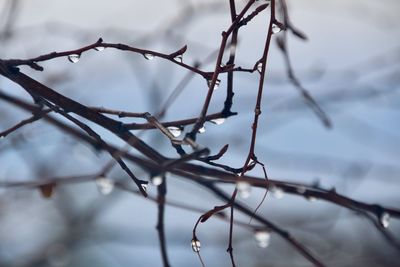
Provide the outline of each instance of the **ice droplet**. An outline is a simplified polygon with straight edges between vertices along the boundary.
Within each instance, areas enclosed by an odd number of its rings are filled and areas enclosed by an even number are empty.
[[[182,55],[178,55],[174,57],[174,59],[177,63],[178,62],[182,63],[183,61],[183,56]]]
[[[278,25],[274,23],[272,26],[272,33],[275,34],[276,34],[282,31],[282,28]]]
[[[152,60],[155,56],[153,54],[149,53],[146,53],[142,56],[144,56],[146,60]]]
[[[80,58],[80,55],[78,54],[70,54],[72,55],[68,55],[68,59],[71,63],[75,63],[79,62]]]
[[[304,194],[306,191],[306,187],[301,185],[302,186],[297,187],[296,190],[299,194]]]
[[[270,192],[272,193],[273,197],[277,198],[275,199],[280,199],[284,196],[284,192],[281,188],[273,186],[273,187],[270,188]]]
[[[261,74],[262,73],[263,63],[261,62],[260,61],[257,65],[257,71]]]
[[[146,193],[147,189],[148,184],[143,184],[145,183],[141,184],[142,189],[143,189]]]
[[[100,177],[96,178],[96,184],[100,193],[104,195],[108,195],[109,194],[113,191],[114,187],[114,183],[111,179],[104,177]]]
[[[239,196],[244,199],[249,198],[251,194],[251,186],[248,182],[242,181],[238,181],[236,185],[238,190]]]
[[[270,242],[270,236],[271,238],[270,232],[264,230],[260,230],[255,232],[254,236],[258,246],[261,248],[265,248],[269,246]]]
[[[196,253],[200,252],[201,244],[199,240],[197,239],[192,239],[191,242],[191,246],[193,251]]]
[[[380,217],[379,219],[380,223],[384,228],[388,228],[390,223],[390,214],[386,212],[383,212]]]
[[[217,79],[214,86],[213,90],[217,90],[219,88],[221,81],[218,79]],[[207,83],[209,88],[211,86],[212,80],[208,80]]]
[[[217,119],[213,119],[209,121],[217,125],[220,125],[224,123],[226,119],[224,118],[215,118]]]
[[[181,135],[182,131],[182,129],[178,127],[174,126],[169,126],[171,127],[167,127],[167,128],[174,137],[179,137]]]
[[[308,196],[306,197],[308,201],[313,202],[314,202],[318,199],[316,197],[312,196]]]
[[[206,131],[205,127],[203,125],[198,131],[200,134],[207,132]]]
[[[163,179],[161,175],[156,175],[152,177],[151,178],[151,182],[154,186],[158,186],[162,184]]]
[[[98,46],[94,48],[96,51],[100,51],[99,52],[104,50],[106,48],[103,46]]]

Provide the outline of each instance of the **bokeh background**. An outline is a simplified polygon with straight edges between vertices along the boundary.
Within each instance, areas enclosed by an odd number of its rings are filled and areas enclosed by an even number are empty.
[[[319,185],[369,203],[380,203],[397,209],[400,205],[399,185],[400,157],[400,64],[400,1],[344,0],[292,0],[288,2],[292,22],[309,37],[306,42],[289,35],[289,51],[296,74],[333,121],[333,129],[326,129],[289,82],[282,55],[273,41],[270,54],[256,152],[258,159],[266,164],[269,176],[273,178]],[[0,266],[162,266],[156,229],[157,208],[155,204],[137,195],[115,189],[109,196],[99,194],[94,181],[58,186],[51,199],[44,199],[37,188],[5,188],[6,183],[95,173],[110,160],[107,154],[98,152],[39,120],[0,140]],[[94,42],[101,36],[106,42],[118,42],[169,53],[187,44],[184,61],[190,63],[204,60],[218,49],[222,31],[230,25],[228,1],[160,1],[118,1],[2,0],[0,7],[0,58],[29,58],[50,52],[75,49]],[[107,49],[85,53],[77,64],[72,64],[65,58],[56,59],[42,64],[46,70],[38,73],[22,66],[22,71],[68,96],[90,106],[99,106],[137,112],[158,112],[169,95],[187,73],[183,68],[160,59],[146,61],[141,55]],[[278,200],[269,194],[258,212],[292,233],[329,266],[400,266],[399,251],[388,244],[370,222],[349,211],[331,204],[286,195]],[[199,136],[199,142],[216,152],[228,142],[231,146],[221,162],[237,167],[244,163],[250,140],[251,124],[257,90],[258,74],[236,73],[235,78],[235,94],[233,110],[239,113],[221,125],[206,124],[206,133]],[[268,248],[258,248],[253,235],[248,229],[235,226],[234,251],[238,266],[310,266],[308,262],[277,236],[272,235]],[[200,213],[166,206],[166,225],[168,250],[172,266],[201,266],[190,247],[191,231]],[[212,219],[199,228],[203,258],[207,266],[231,266],[226,250],[228,238],[228,222]],[[241,31],[236,64],[251,68],[261,56],[269,17],[265,11]],[[199,114],[208,87],[202,78],[195,76],[167,111],[165,121],[193,117]],[[210,193],[179,177],[169,176],[167,200],[189,204],[203,211],[223,203]],[[30,115],[8,104],[0,103],[0,132]],[[139,134],[150,144],[169,156],[176,156],[165,138],[154,130]],[[215,93],[209,112],[218,112],[222,107],[225,96],[226,80],[223,74],[221,86]],[[4,78],[0,78],[0,90],[30,100],[25,92]],[[255,208],[263,196],[264,190],[253,189],[246,203]],[[117,168],[113,168],[110,178],[129,183],[129,178]],[[120,141],[102,129],[95,128],[110,144],[123,145]],[[400,223],[392,218],[389,230],[399,238]],[[215,57],[203,64],[203,69],[213,70]],[[137,175],[147,179],[149,175],[133,166]],[[149,185],[148,192],[155,196],[156,187]],[[251,174],[262,177],[262,171],[256,168]],[[237,219],[247,222],[248,218],[237,213]],[[6,16],[15,4],[11,20]],[[220,186],[229,193],[233,186]],[[239,9],[246,1],[236,1]]]

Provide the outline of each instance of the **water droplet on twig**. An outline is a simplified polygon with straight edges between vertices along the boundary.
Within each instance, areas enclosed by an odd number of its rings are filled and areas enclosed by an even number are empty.
[[[146,60],[152,60],[155,56],[153,54],[149,53],[146,53],[143,55]]]
[[[272,26],[272,33],[275,34],[276,34],[282,31],[282,28],[278,25],[274,23]]]
[[[311,202],[314,202],[318,199],[316,197],[312,196],[307,196],[306,199]]]
[[[273,194],[271,195],[277,199],[279,199],[283,198],[284,194],[284,192],[281,188],[274,186],[270,188],[270,192]]]
[[[388,228],[390,223],[390,214],[386,212],[383,212],[380,217],[379,219],[380,223],[384,228]]]
[[[213,90],[217,90],[219,88],[220,84],[221,81],[218,79],[217,79],[214,85],[214,86]],[[210,87],[211,87],[212,80],[208,80],[207,83],[209,88]]]
[[[146,192],[147,190],[148,184],[142,183],[144,184],[141,184],[142,189]]]
[[[226,119],[224,118],[215,118],[217,119],[213,119],[209,121],[217,125],[220,125],[224,123]]]
[[[260,230],[255,232],[254,236],[258,246],[261,248],[265,248],[269,246],[270,242],[270,236],[271,236],[269,231],[264,230]]]
[[[203,126],[198,130],[198,134],[199,132],[201,134],[206,132],[206,130],[204,126]]]
[[[68,55],[68,59],[71,63],[75,63],[79,62],[80,58],[80,55],[78,54],[70,54],[72,55]]]
[[[178,55],[174,57],[174,61],[182,63],[183,61],[183,56],[182,55]]]
[[[300,186],[296,188],[296,191],[300,194],[304,194],[306,191],[306,187],[304,186]]]
[[[103,46],[98,46],[94,48],[96,51],[100,51],[99,52],[104,50],[106,48]]]
[[[156,176],[151,177],[151,182],[154,186],[158,186],[162,184],[163,180],[162,175],[160,174],[158,175],[154,175]]]
[[[257,70],[261,75],[263,67],[263,63],[261,62],[260,61],[257,65]]]
[[[100,193],[104,195],[108,195],[113,191],[114,187],[114,183],[111,179],[104,177],[99,177],[97,178],[96,179],[96,184]]]
[[[191,245],[192,249],[195,253],[199,253],[200,252],[201,244],[199,240],[194,238],[194,239],[191,240]]]
[[[240,182],[237,182],[236,186],[238,190],[239,196],[244,199],[249,198],[251,194],[251,186],[248,182],[242,181],[238,181]]]
[[[182,131],[182,129],[178,127],[174,126],[169,126],[171,127],[167,127],[167,128],[174,137],[179,137],[181,135]]]

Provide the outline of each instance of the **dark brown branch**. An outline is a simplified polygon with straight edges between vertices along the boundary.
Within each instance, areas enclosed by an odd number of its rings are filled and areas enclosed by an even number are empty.
[[[50,112],[52,110],[43,110],[42,112],[35,114],[29,118],[24,120],[23,120],[17,124],[2,132],[0,132],[0,138],[4,138],[5,137],[11,133],[14,132],[22,127],[26,125],[34,122],[41,119],[42,115],[42,114],[46,114]]]
[[[160,249],[162,257],[164,267],[168,267],[170,266],[167,253],[167,249],[165,237],[164,217],[165,209],[165,203],[167,190],[166,186],[166,182],[165,175],[163,175],[161,184],[157,187],[157,192],[158,214],[158,220],[156,228],[158,232],[158,234],[160,245]]]

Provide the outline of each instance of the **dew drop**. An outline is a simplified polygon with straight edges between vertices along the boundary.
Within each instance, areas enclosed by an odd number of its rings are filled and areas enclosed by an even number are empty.
[[[199,253],[200,252],[201,244],[199,240],[194,238],[194,239],[191,240],[191,245],[192,249],[195,253]]]
[[[174,59],[177,63],[178,62],[182,63],[183,61],[183,56],[182,55],[178,55],[174,57]]]
[[[241,198],[246,199],[250,197],[251,193],[251,186],[248,182],[242,181],[238,181],[236,185],[238,190],[239,195]]]
[[[270,242],[270,236],[271,238],[270,232],[263,230],[259,230],[261,231],[256,231],[254,235],[255,241],[256,239],[257,245],[261,248],[265,248],[269,246]]]
[[[218,79],[217,79],[214,86],[213,90],[217,90],[219,88],[221,81]],[[211,86],[212,80],[208,80],[207,83],[209,88]]]
[[[280,199],[283,198],[284,194],[284,192],[281,188],[277,187],[273,186],[275,187],[271,187],[270,190],[272,194],[272,196],[276,198],[276,199]]]
[[[251,158],[248,164],[249,167],[255,165],[256,163],[257,162],[252,159]]]
[[[151,60],[155,57],[153,54],[149,53],[145,53],[143,56],[146,58],[144,59]]]
[[[276,34],[282,31],[282,29],[279,25],[275,24],[273,24],[272,27],[272,33],[275,34]]]
[[[94,48],[96,51],[100,51],[99,52],[104,50],[106,48],[103,46],[98,46]]]
[[[204,126],[203,126],[198,130],[198,134],[199,132],[201,134],[206,132],[206,130]]]
[[[224,118],[215,118],[217,119],[213,119],[209,121],[217,125],[220,125],[224,123],[226,119]]]
[[[384,228],[388,228],[390,223],[390,214],[386,212],[383,212],[380,217],[379,219],[380,223]]]
[[[300,186],[296,188],[296,191],[301,194],[304,194],[306,191],[306,187],[304,186]]]
[[[261,62],[260,61],[257,65],[257,71],[261,74],[262,73],[263,63]]]
[[[68,60],[72,63],[76,63],[79,62],[80,58],[80,55],[78,54],[72,54],[68,56]]]
[[[167,128],[174,137],[179,137],[181,135],[182,131],[182,129],[178,127],[174,126],[169,126],[171,127],[167,127]]]
[[[308,201],[313,202],[314,202],[318,199],[316,197],[312,196],[308,196],[306,197]]]
[[[96,184],[100,193],[104,195],[108,195],[113,191],[114,187],[114,183],[112,180],[105,177],[99,177],[97,178],[96,179]]]
[[[145,183],[141,184],[142,189],[143,189],[146,193],[147,189],[148,184],[143,184]]]
[[[158,186],[162,184],[163,179],[161,175],[156,175],[151,178],[151,182],[154,186]]]

